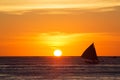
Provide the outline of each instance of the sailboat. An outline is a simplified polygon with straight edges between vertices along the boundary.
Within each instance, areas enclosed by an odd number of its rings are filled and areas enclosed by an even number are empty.
[[[81,56],[84,60],[86,63],[93,64],[98,64],[99,62],[96,52],[95,47],[93,42],[83,53]]]

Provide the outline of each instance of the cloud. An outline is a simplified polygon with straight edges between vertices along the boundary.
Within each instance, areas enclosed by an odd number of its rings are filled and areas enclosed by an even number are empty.
[[[120,6],[114,6],[116,7],[111,7],[97,8],[86,9],[74,8],[68,8],[62,9],[64,8],[60,9],[38,9],[24,10],[10,11],[1,11],[1,13],[8,14],[18,15],[31,14],[37,15],[48,14],[71,14],[75,15],[73,14],[77,15],[75,14],[88,13],[94,13],[98,12],[96,13],[107,12],[115,12],[113,11],[119,12]]]
[[[43,45],[47,46],[56,47],[63,46],[71,44],[78,44],[79,42],[83,42],[79,44],[89,43],[89,44],[93,42],[97,42],[101,41],[99,42],[106,41],[120,41],[120,33],[72,33],[56,32],[49,32],[47,33],[41,33],[23,34],[14,36],[12,35],[8,37],[5,37],[0,40],[3,45],[12,44],[20,45],[21,43],[22,45],[26,44]]]
[[[111,7],[111,8],[116,6],[120,6],[120,0],[73,0],[75,1],[71,0],[56,0],[58,1],[54,0],[29,0],[31,1],[21,0],[11,1],[7,0],[3,0],[1,1],[0,2],[0,11],[16,12],[16,11],[20,13],[23,12],[31,10],[41,9],[39,10],[43,9],[47,10],[51,9],[55,10],[54,9],[60,10],[58,9],[65,9],[65,10],[69,9],[73,9],[86,10],[90,10],[99,9],[103,8],[104,9],[100,11],[110,11],[115,9],[107,9],[105,8]],[[49,12],[50,14],[53,13],[60,13],[58,12],[60,11],[56,12],[53,11]],[[59,12],[61,13],[63,13],[63,12]]]

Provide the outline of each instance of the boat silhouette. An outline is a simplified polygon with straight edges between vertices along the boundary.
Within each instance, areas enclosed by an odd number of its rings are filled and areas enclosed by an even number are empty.
[[[96,52],[96,50],[93,42],[83,53],[83,54],[80,56],[84,59],[85,63],[94,64],[98,64],[99,62]]]

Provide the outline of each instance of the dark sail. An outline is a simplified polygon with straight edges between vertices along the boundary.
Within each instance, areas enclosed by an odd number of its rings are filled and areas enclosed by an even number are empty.
[[[94,45],[94,43],[92,43],[84,52],[81,56],[82,58],[93,61],[94,62],[98,61],[98,59]]]

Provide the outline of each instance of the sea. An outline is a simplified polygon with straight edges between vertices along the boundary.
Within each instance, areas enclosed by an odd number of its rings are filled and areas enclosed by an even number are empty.
[[[120,57],[112,56],[99,56],[98,58],[100,62],[99,64],[89,64],[84,62],[84,61],[85,60],[78,56],[64,56],[60,57],[50,56],[45,56],[37,57],[39,56],[30,57],[27,56],[23,57],[0,57],[0,80],[120,80]]]

